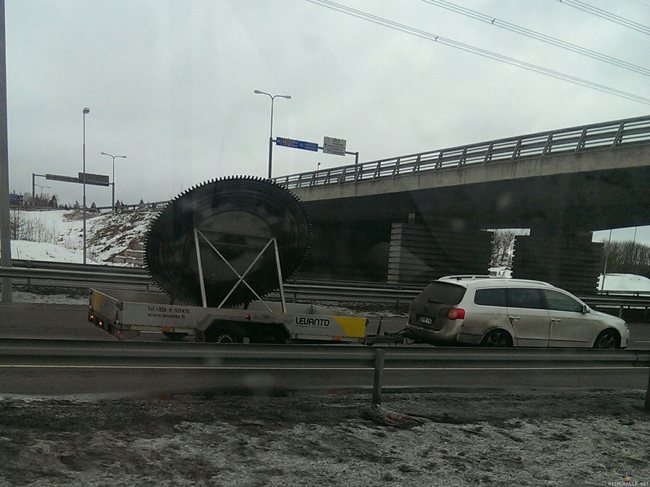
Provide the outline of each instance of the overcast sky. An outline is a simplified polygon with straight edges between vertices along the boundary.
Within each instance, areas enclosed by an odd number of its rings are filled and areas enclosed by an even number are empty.
[[[649,114],[650,106],[515,67],[346,15],[303,0],[6,0],[10,191],[30,192],[32,173],[76,176],[82,169],[82,108],[91,108],[86,120],[86,172],[111,175],[111,159],[100,152],[128,156],[116,161],[116,198],[128,202],[166,200],[191,186],[210,179],[232,175],[266,176],[270,117],[270,99],[252,90],[291,95],[291,100],[275,99],[274,135],[322,143],[325,136],[347,139],[348,151],[360,151],[360,162],[538,131]],[[420,0],[337,0],[342,4],[430,33],[650,99],[650,77],[604,63],[466,17]],[[650,69],[650,37],[553,0],[453,0],[457,4],[514,24]],[[352,158],[278,147],[274,149],[274,176],[354,163]],[[584,0],[589,4],[646,25],[650,24],[650,0]],[[82,186],[36,178],[44,193],[56,194],[62,202],[81,201]],[[111,188],[88,186],[88,203],[110,204]]]

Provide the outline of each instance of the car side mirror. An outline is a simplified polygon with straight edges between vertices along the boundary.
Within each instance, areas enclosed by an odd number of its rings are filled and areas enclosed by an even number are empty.
[[[582,308],[582,313],[585,314],[589,313],[590,311],[589,307],[587,305],[583,305]]]

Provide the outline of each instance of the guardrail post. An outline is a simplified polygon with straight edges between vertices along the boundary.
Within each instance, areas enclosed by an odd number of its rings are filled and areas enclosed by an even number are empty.
[[[27,278],[27,292],[31,292],[31,278]],[[27,267],[31,269],[32,267],[32,261],[28,261],[28,265]]]
[[[649,372],[648,379],[648,384],[646,392],[645,403],[645,409],[649,411],[650,411],[650,374]]]
[[[384,357],[385,353],[383,349],[377,348],[375,351],[375,363],[373,385],[373,392],[372,401],[373,405],[381,405],[381,394],[383,374],[384,362]],[[646,400],[646,406],[648,403]]]

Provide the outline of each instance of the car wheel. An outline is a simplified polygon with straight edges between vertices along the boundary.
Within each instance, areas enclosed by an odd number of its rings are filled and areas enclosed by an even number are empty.
[[[593,346],[594,348],[603,349],[616,349],[620,347],[620,336],[615,330],[609,329],[601,332],[596,339]]]
[[[481,346],[492,347],[512,347],[513,343],[512,338],[509,333],[503,330],[493,330],[486,335],[481,342]]]

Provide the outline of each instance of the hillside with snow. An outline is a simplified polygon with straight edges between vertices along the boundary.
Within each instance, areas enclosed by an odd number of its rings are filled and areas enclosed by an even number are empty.
[[[83,262],[83,213],[78,210],[56,210],[24,211],[12,210],[11,217],[12,235],[19,237],[12,240],[12,259],[45,260],[78,263]],[[87,262],[121,265],[137,265],[140,260],[145,236],[150,223],[158,214],[157,210],[139,209],[119,213],[103,212],[87,212],[86,226]]]

